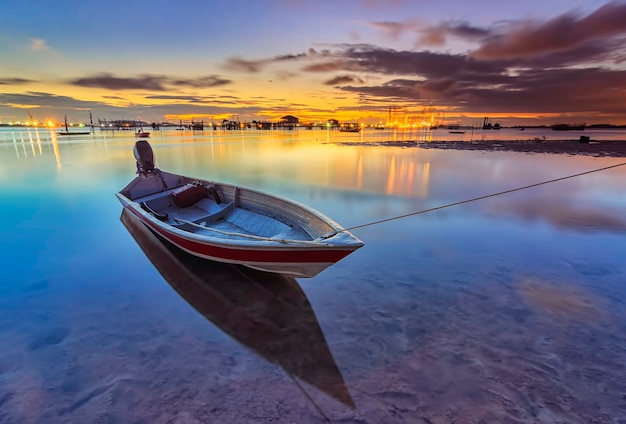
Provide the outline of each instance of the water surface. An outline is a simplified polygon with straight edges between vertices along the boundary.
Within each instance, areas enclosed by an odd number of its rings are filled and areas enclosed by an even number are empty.
[[[366,246],[312,279],[286,280],[217,264],[200,265],[171,251],[149,233],[133,231],[121,219],[121,207],[113,194],[134,177],[133,135],[120,132],[60,138],[45,130],[0,130],[0,209],[4,224],[0,229],[0,423],[82,422],[141,423],[258,422],[486,423],[616,423],[626,419],[626,248],[626,166],[523,191],[353,230]],[[624,159],[334,144],[338,141],[395,135],[343,134],[316,131],[153,132],[150,139],[162,170],[253,187],[311,205],[347,228],[618,163]]]

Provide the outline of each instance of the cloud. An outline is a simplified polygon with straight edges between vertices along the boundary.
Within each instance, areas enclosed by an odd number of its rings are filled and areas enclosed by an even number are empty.
[[[340,58],[339,60],[321,62],[305,66],[301,69],[307,72],[329,72],[341,70],[345,70],[350,67],[349,62]]]
[[[253,60],[249,60],[238,57],[230,57],[222,66],[223,68],[231,71],[251,73],[258,73],[264,70],[264,68],[273,64],[280,64],[284,62],[292,62],[310,60],[315,60],[328,57],[330,54],[327,50],[320,51],[310,48],[304,53],[289,54],[277,55],[269,58]]]
[[[228,70],[242,72],[252,73],[256,73],[260,72],[263,68],[267,61],[261,60],[253,61],[255,60],[247,60],[240,58],[236,57],[232,57],[227,60],[226,64],[223,65],[224,68]]]
[[[473,57],[481,59],[496,59],[525,58],[553,52],[557,52],[575,48],[590,42],[613,37],[626,35],[626,3],[618,2],[609,2],[584,18],[571,12],[556,17],[545,22],[525,21],[512,24],[499,33],[491,36],[477,49],[471,53]]]
[[[6,93],[0,93],[0,103],[18,105],[23,106],[40,107],[44,106],[51,107],[59,107],[74,108],[81,107],[90,102],[85,102],[69,97],[40,92],[27,92],[22,94]]]
[[[387,75],[410,75],[439,78],[449,76],[458,75],[462,70],[495,74],[503,72],[505,69],[497,64],[485,64],[472,60],[461,54],[434,53],[427,51],[416,52],[412,51],[398,51],[391,49],[385,49],[369,46],[364,47],[360,46],[354,47],[350,46],[343,53],[343,58],[349,62],[349,66],[357,65],[361,71]]]
[[[331,79],[324,82],[325,85],[329,85],[333,86],[351,83],[363,83],[363,80],[355,76],[349,75],[340,75],[342,76],[337,76]]]
[[[26,79],[18,78],[0,78],[0,85],[17,85],[33,83],[35,81]]]
[[[584,60],[603,57],[604,47],[590,44],[569,51],[536,58],[512,60],[493,60],[485,61],[459,54],[436,53],[425,51],[398,51],[370,46],[344,46],[345,50],[337,55],[350,66],[358,65],[361,72],[385,78],[380,85],[352,85],[347,79],[340,89],[344,91],[392,102],[423,102],[460,109],[466,112],[491,112],[495,110],[508,113],[577,113],[591,115],[600,113],[617,117],[626,113],[626,105],[621,101],[623,88],[626,84],[626,71],[599,66],[591,66]]]
[[[308,57],[306,53],[301,53],[299,54],[292,54],[280,55],[273,57],[273,61],[277,62],[284,61],[293,61]]]
[[[31,39],[30,49],[36,51],[45,51],[50,49],[47,45],[45,40],[36,38],[37,39]]]
[[[208,76],[191,79],[174,80],[170,82],[174,85],[181,86],[188,86],[196,88],[208,88],[226,85],[233,83],[231,80],[225,79],[215,75]]]
[[[383,22],[370,22],[369,25],[377,29],[382,30],[386,37],[390,39],[395,40],[399,39],[405,32],[415,30],[417,24],[414,22],[392,22],[387,21]]]
[[[95,119],[123,119],[136,115],[162,117],[169,117],[173,119],[178,119],[177,115],[190,115],[211,117],[220,114],[238,114],[243,117],[251,117],[270,108],[257,105],[243,105],[241,99],[231,96],[217,97],[210,100],[210,104],[195,103],[192,98],[173,98],[171,103],[155,105],[140,105],[134,104],[112,105],[97,101],[84,101],[65,96],[60,96],[48,93],[38,92],[28,92],[22,94],[0,93],[0,114],[4,117],[13,117],[20,120],[19,115],[15,115],[15,111],[24,109],[37,110],[36,115],[40,116],[57,114],[62,111],[61,115],[70,110],[78,111],[91,110]],[[168,100],[166,97],[161,100]]]
[[[176,104],[180,104],[177,102],[183,102],[199,104],[200,103],[223,104],[235,104],[242,101],[240,98],[231,96],[188,96],[166,95],[150,95],[143,98],[150,100],[167,100],[176,102]]]
[[[427,27],[419,30],[420,36],[417,43],[418,45],[435,46],[443,46],[447,41],[448,37],[452,36],[458,38],[469,41],[474,41],[482,39],[490,35],[491,34],[491,30],[473,26],[466,22],[445,22],[439,25]]]
[[[186,79],[175,79],[167,76],[159,75],[143,75],[136,77],[118,77],[108,73],[80,78],[69,81],[70,84],[85,87],[101,88],[113,90],[140,90],[163,91],[167,90],[167,86],[185,86],[197,88],[208,88],[226,85],[233,82],[215,75]]]
[[[105,73],[89,77],[80,78],[70,81],[70,84],[84,87],[103,88],[113,90],[134,90],[139,89],[159,91],[165,91],[164,83],[166,80],[164,77],[158,76],[145,75],[134,78],[126,78],[116,77],[111,74]]]
[[[166,95],[149,95],[151,96],[147,96],[143,97],[146,99],[157,100],[167,100],[178,101],[195,102],[199,102],[203,101],[202,97],[194,96],[186,96]]]

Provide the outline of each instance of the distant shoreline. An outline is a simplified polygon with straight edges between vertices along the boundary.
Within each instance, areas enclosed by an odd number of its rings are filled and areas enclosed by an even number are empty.
[[[477,141],[403,141],[359,142],[338,142],[334,144],[347,145],[409,147],[416,147],[426,149],[442,149],[484,151],[502,151],[523,153],[581,155],[599,157],[626,157],[626,140],[610,140],[606,141],[592,140],[585,142],[566,140],[535,140],[513,141],[481,140]]]

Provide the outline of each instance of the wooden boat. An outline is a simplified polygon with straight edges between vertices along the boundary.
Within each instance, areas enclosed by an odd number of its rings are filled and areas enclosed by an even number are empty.
[[[91,133],[91,131],[69,131],[67,120],[67,114],[64,118],[64,121],[65,131],[63,131],[57,132],[57,135],[64,135],[62,136],[69,135],[87,135]]]
[[[121,221],[148,258],[172,288],[200,314],[222,331],[269,362],[280,367],[293,378],[300,389],[304,390],[295,378],[302,380],[352,409],[355,405],[341,373],[328,346],[313,309],[300,286],[294,278],[258,271],[242,266],[203,260],[179,249],[149,230],[131,213],[125,209],[121,215]]]
[[[248,266],[255,269],[298,277],[312,277],[364,245],[362,242],[334,221],[308,206],[257,191],[228,184],[198,179],[161,171],[155,167],[154,154],[147,140],[137,140],[134,151],[137,160],[138,176],[116,194],[123,206],[150,228],[178,247],[194,255],[211,260]]]

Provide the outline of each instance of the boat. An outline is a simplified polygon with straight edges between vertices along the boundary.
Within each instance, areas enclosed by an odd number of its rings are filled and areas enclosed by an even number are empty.
[[[482,129],[485,130],[500,130],[501,128],[500,124],[498,123],[492,124],[489,119],[488,117],[485,117],[483,121],[483,125]]]
[[[348,123],[344,124],[341,124],[339,128],[338,127],[339,132],[350,132],[357,133],[361,131],[361,126],[357,123]]]
[[[222,331],[269,362],[282,368],[286,373],[307,383],[352,409],[356,406],[330,350],[313,309],[304,292],[294,278],[255,270],[242,266],[202,260],[179,249],[149,229],[129,211],[124,209],[121,215],[121,221],[147,257],[175,292],[201,315]]]
[[[135,134],[137,138],[149,138],[150,136],[150,132],[147,132],[140,128]]]
[[[63,131],[57,132],[57,135],[64,135],[62,136],[69,135],[87,135],[91,133],[90,131],[69,131],[67,120],[67,115],[65,115],[64,120],[65,131]]]
[[[254,269],[309,279],[363,246],[363,242],[331,219],[314,209],[300,203],[251,189],[213,181],[198,179],[159,170],[156,166],[153,150],[147,140],[136,140],[134,148],[138,175],[116,194],[123,207],[137,217],[148,227],[181,249],[189,253],[208,260],[244,265]]]

